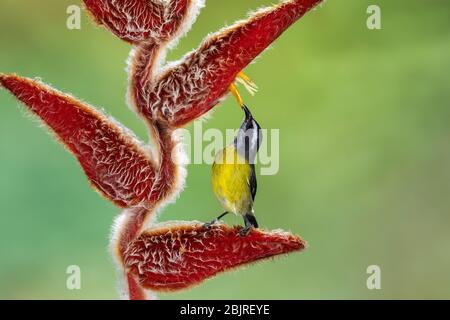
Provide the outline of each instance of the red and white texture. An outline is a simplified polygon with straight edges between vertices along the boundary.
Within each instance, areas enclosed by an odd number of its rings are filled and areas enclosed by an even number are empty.
[[[129,105],[148,125],[152,147],[138,140],[129,130],[91,106],[38,81],[11,74],[0,74],[0,84],[14,95],[47,125],[56,136],[77,158],[92,185],[98,192],[124,210],[114,223],[111,248],[124,279],[124,296],[131,299],[149,298],[149,292],[174,291],[195,285],[221,272],[268,257],[304,249],[305,243],[298,237],[282,231],[252,230],[248,236],[242,238],[236,228],[220,224],[206,231],[199,222],[176,222],[158,225],[154,223],[156,212],[179,194],[184,184],[185,170],[180,164],[181,150],[175,131],[207,113],[226,96],[237,75],[288,28],[308,11],[316,6],[322,0],[289,0],[253,13],[246,19],[208,36],[199,47],[175,63],[165,64],[166,50],[175,46],[180,37],[189,31],[204,4],[204,0],[84,0],[85,6],[97,23],[104,26],[115,35],[133,46],[129,61]]]

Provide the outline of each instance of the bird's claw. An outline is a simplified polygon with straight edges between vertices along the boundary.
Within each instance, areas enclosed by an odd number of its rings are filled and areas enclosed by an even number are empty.
[[[253,227],[251,226],[246,226],[248,227],[244,227],[239,231],[239,235],[243,237],[249,236],[248,235]]]
[[[212,226],[216,224],[217,222],[218,224],[218,219],[216,219],[208,223],[205,223],[203,226],[204,229],[208,230],[212,228]]]

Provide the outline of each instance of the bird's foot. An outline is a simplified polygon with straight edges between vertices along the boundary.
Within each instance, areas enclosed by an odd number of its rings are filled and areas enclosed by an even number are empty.
[[[236,78],[236,82],[238,82],[242,84],[249,93],[253,96],[258,91],[258,87],[243,71],[239,72]],[[245,105],[243,100],[235,83],[232,83],[229,88],[230,91],[236,99],[240,106],[242,107]]]
[[[253,227],[254,226],[245,226],[247,227],[243,227],[239,232],[239,235],[243,237],[249,236],[248,235]]]
[[[219,221],[218,219],[214,219],[214,220],[208,223],[205,223],[203,226],[203,228],[207,230],[211,229],[213,225],[217,224]]]
[[[257,229],[259,227],[255,217],[253,214],[247,214],[243,216],[245,225],[239,232],[241,236],[247,236],[253,228]]]

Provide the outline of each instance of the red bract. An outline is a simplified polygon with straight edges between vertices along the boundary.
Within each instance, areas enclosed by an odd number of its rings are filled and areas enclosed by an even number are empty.
[[[141,142],[127,129],[90,106],[35,80],[12,75],[0,74],[0,83],[22,102],[47,125],[77,158],[94,188],[111,201],[125,209],[116,221],[110,247],[126,280],[128,298],[141,299],[147,297],[147,291],[172,291],[193,286],[220,272],[267,257],[304,249],[304,242],[298,237],[279,231],[254,230],[246,237],[240,237],[238,229],[220,225],[206,231],[199,223],[174,223],[169,226],[153,226],[149,231],[145,229],[154,213],[178,194],[184,183],[185,170],[180,163],[179,144],[175,134],[175,130],[197,119],[209,111],[225,97],[238,74],[292,24],[322,0],[289,0],[255,13],[246,19],[207,37],[199,48],[172,65],[164,65],[163,57],[167,48],[173,47],[178,39],[189,30],[205,0],[84,0],[86,7],[98,23],[107,27],[113,34],[134,46],[129,63],[129,104],[147,124],[153,141],[156,146],[155,150]]]
[[[177,223],[173,225],[161,226],[154,229],[145,231],[130,244],[124,253],[125,266],[131,274],[135,275],[143,287],[156,291],[169,291],[181,289],[194,285],[216,274],[236,267],[240,265],[276,255],[304,249],[306,244],[299,238],[285,232],[279,231],[268,232],[259,230],[252,230],[246,237],[239,235],[239,227],[231,227],[220,224],[214,226],[210,229],[205,229],[202,223]]]
[[[155,165],[145,148],[131,133],[93,108],[53,89],[37,81],[12,75],[1,75],[0,83],[9,90],[34,113],[38,116],[55,132],[57,136],[69,149],[76,156],[93,186],[113,202],[122,207],[127,207],[144,202],[152,202],[158,198],[151,190],[157,177]]]
[[[204,0],[172,0],[168,1],[154,0],[83,0],[87,8],[91,13],[96,22],[105,26],[114,34],[118,37],[133,44],[137,44],[150,39],[161,41],[167,40],[179,29],[181,25],[189,22],[189,18],[193,24],[195,17],[188,16],[196,11],[197,15],[199,10],[204,4]]]

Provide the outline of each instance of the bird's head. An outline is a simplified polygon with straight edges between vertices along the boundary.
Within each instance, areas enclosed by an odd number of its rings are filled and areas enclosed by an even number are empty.
[[[263,137],[261,128],[257,121],[253,117],[250,111],[246,105],[242,105],[242,108],[245,114],[245,117],[238,132],[234,142],[234,145],[238,153],[246,159],[249,163],[253,164],[260,147]]]

